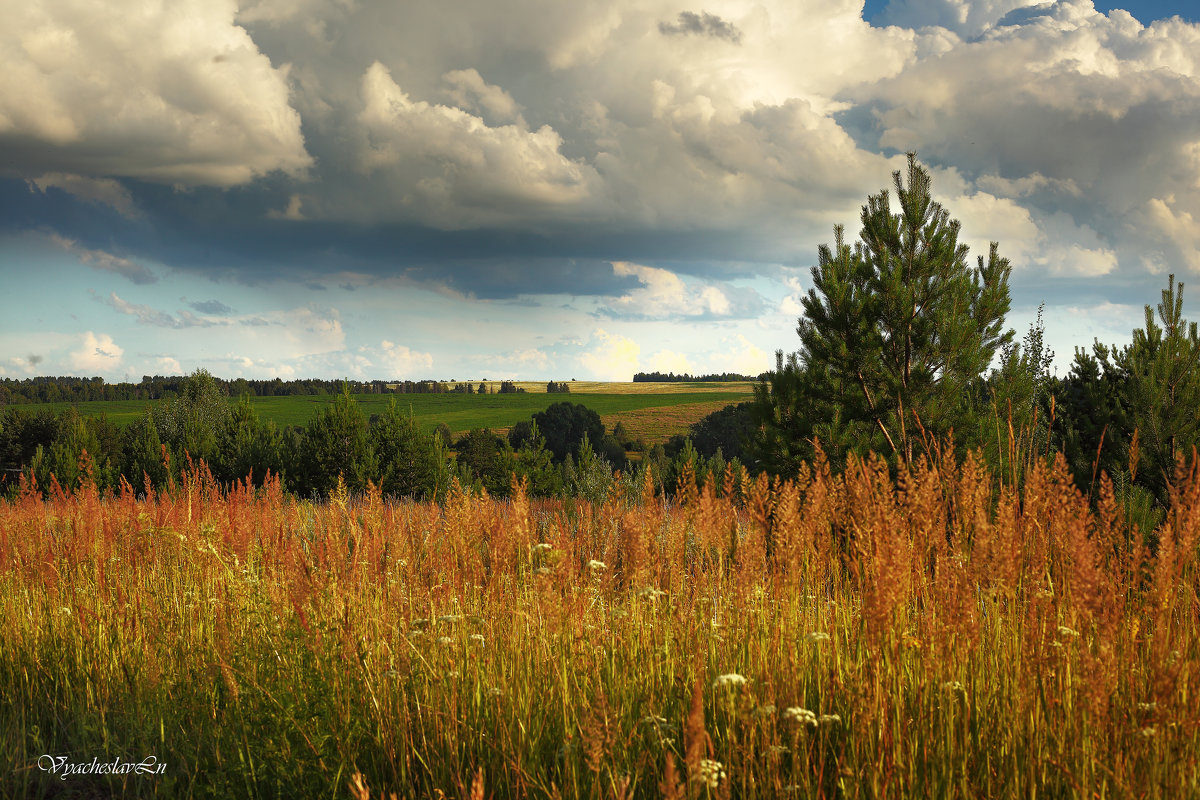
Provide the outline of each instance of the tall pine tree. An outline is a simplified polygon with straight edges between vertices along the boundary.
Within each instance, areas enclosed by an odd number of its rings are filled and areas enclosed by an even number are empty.
[[[960,226],[930,194],[930,175],[909,155],[906,185],[900,170],[893,174],[899,213],[893,213],[889,191],[870,196],[862,210],[860,239],[852,246],[844,241],[844,229],[836,227],[834,247],[822,246],[797,330],[802,346],[792,359],[778,358],[778,368],[757,391],[758,464],[774,471],[790,472],[801,455],[810,456],[813,437],[836,456],[871,449],[906,462],[922,449],[926,434],[935,438],[970,429],[969,385],[987,369],[999,347],[1011,340],[1013,333],[1002,328],[1010,303],[1007,283],[1012,268],[993,242],[986,258],[979,256],[976,267],[968,266],[968,247],[958,242]]]

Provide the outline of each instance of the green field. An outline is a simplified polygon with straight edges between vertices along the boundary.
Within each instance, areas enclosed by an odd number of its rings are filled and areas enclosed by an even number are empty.
[[[443,422],[456,434],[481,426],[502,431],[557,402],[566,401],[583,404],[599,413],[608,429],[623,419],[632,434],[652,443],[685,431],[688,425],[728,404],[748,400],[752,395],[752,384],[736,383],[684,384],[582,383],[569,394],[538,393],[469,395],[463,394],[363,394],[354,396],[366,415],[381,413],[393,398],[403,410],[411,412],[425,431],[431,432]],[[251,400],[262,417],[273,421],[280,427],[305,425],[325,405],[334,400],[332,395],[256,397]],[[95,401],[83,403],[54,403],[21,407],[32,409],[46,408],[61,411],[73,405],[84,415],[93,416],[104,414],[119,427],[126,426],[157,401]]]

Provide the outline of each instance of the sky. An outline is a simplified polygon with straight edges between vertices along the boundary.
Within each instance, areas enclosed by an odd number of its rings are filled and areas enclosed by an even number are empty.
[[[635,371],[759,373],[799,345],[795,330],[818,251],[840,223],[854,236],[865,197],[887,188],[910,150],[931,170],[934,195],[958,221],[973,258],[995,240],[1012,264],[1010,327],[1022,336],[1044,303],[1046,339],[1064,376],[1077,346],[1124,345],[1174,273],[1185,284],[1184,315],[1197,319],[1194,280],[1200,272],[1200,17],[1191,1],[981,0],[484,0],[172,0],[0,0],[0,349],[0,378],[69,374],[123,381],[206,369],[223,378],[630,380]]]

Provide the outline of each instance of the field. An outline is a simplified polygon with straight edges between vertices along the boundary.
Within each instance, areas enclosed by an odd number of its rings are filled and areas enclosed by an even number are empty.
[[[393,398],[404,411],[411,410],[426,432],[431,432],[441,423],[446,423],[456,435],[480,426],[502,431],[556,402],[567,401],[585,405],[600,414],[608,431],[619,421],[625,421],[635,439],[640,435],[650,444],[668,439],[715,410],[752,398],[752,383],[604,383],[580,382],[571,384],[571,394],[546,394],[545,383],[517,383],[529,390],[523,394],[362,394],[354,396],[367,415],[382,411]],[[333,397],[317,396],[256,397],[251,400],[261,416],[281,426],[306,424]],[[154,401],[98,401],[74,404],[83,415],[95,416],[103,414],[123,428],[143,413]],[[60,411],[70,407],[72,403],[52,403],[20,407]]]
[[[1155,554],[1133,539],[1110,482],[1099,480],[1097,512],[1075,490],[1062,464],[1035,467],[1020,494],[1006,489],[996,500],[986,468],[970,460],[902,471],[895,483],[881,464],[852,462],[842,478],[819,466],[793,484],[728,478],[721,491],[685,492],[676,506],[629,486],[603,503],[500,501],[453,492],[442,506],[334,496],[327,505],[295,500],[273,486],[224,494],[197,473],[166,494],[103,499],[87,487],[72,497],[26,494],[0,510],[0,797],[643,798],[658,797],[955,798],[1175,798],[1200,796],[1200,471],[1183,471]],[[91,764],[117,764],[118,775],[87,773]],[[151,764],[147,774],[122,772],[130,763]]]

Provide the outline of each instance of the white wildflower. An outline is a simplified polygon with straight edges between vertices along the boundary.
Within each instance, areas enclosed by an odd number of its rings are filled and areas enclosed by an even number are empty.
[[[722,780],[726,779],[726,774],[722,763],[717,761],[706,759],[702,759],[698,766],[697,772],[694,779],[704,784],[710,789],[716,789]]]
[[[462,621],[463,618],[461,614],[448,614],[439,617],[439,622],[445,624],[456,624]]]
[[[595,559],[591,559],[587,564],[587,568],[592,571],[598,571],[607,569],[606,563]]]
[[[1068,627],[1064,626],[1058,626],[1058,632],[1059,636],[1064,637],[1078,638],[1080,636],[1079,632]]]
[[[735,673],[719,675],[713,683],[713,689],[722,688],[731,688],[743,686],[747,683],[747,679],[742,675]]]
[[[653,714],[649,714],[641,720],[641,724],[659,726],[667,724],[668,720],[660,716]]]
[[[1140,734],[1143,738],[1148,739],[1152,738],[1157,735],[1157,726],[1150,726],[1141,729]]]
[[[755,716],[762,717],[773,716],[776,712],[776,707],[772,704],[768,704],[755,709]]]
[[[548,543],[543,542],[533,545],[532,549],[536,553],[546,552],[553,549],[552,545]]]
[[[68,607],[60,607],[60,611],[63,615],[70,616],[72,615],[72,610]]]
[[[500,688],[494,687],[488,687],[487,692],[488,696],[493,697],[497,697],[501,696],[502,692]]]
[[[469,641],[481,647],[485,646],[485,637],[480,634],[472,634],[468,637]]]
[[[814,727],[818,726],[818,720],[816,715],[810,710],[800,707],[789,707],[784,712],[785,719],[795,722],[799,724]]]
[[[430,623],[430,618],[416,618],[411,621],[410,626],[416,628],[420,628],[427,627]]]
[[[819,717],[818,721],[821,726],[835,726],[841,724],[841,719],[839,714],[824,714]]]
[[[958,681],[951,681],[942,684],[942,687],[945,691],[957,694],[965,694],[965,689],[962,683]]]
[[[442,636],[437,639],[437,644],[445,646],[451,645],[453,641],[450,637],[446,636]]]
[[[809,633],[806,637],[806,641],[813,644],[817,644],[829,641],[830,637],[828,633],[817,631]]]

